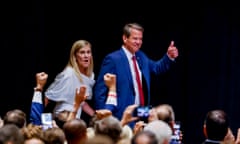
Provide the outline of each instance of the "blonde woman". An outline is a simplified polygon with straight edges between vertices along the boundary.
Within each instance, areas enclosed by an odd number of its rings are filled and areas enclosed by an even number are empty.
[[[70,53],[70,55],[69,60],[66,66],[61,73],[58,74],[55,78],[55,79],[46,90],[45,93],[45,106],[48,104],[49,100],[56,102],[56,103],[55,107],[53,111],[54,117],[57,117],[59,113],[67,111],[68,112],[72,112],[76,113],[76,118],[80,118],[82,110],[88,114],[88,115],[93,116],[95,111],[94,111],[86,101],[82,102],[80,107],[76,111],[73,106],[76,90],[77,90],[82,86],[86,86],[86,93],[87,99],[91,99],[92,97],[92,88],[95,84],[93,68],[93,60],[90,41],[89,42],[85,40],[79,40],[73,43]]]

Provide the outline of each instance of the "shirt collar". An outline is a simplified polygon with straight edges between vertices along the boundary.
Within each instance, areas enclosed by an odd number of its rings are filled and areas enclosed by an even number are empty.
[[[135,56],[131,53],[130,53],[128,49],[126,49],[123,45],[122,48],[126,55],[129,61],[130,60],[132,59],[132,56]]]

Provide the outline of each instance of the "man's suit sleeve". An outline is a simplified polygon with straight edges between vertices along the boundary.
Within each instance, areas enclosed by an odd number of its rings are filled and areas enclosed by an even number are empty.
[[[115,74],[115,65],[111,57],[109,55],[105,57],[101,66],[101,68],[95,85],[94,92],[94,97],[95,109],[108,109],[112,111],[114,110],[115,106],[111,105],[106,105],[105,102],[107,98],[108,90],[107,86],[105,84],[104,79],[104,75],[107,73],[111,73]]]
[[[151,71],[152,72],[156,74],[166,73],[164,72],[166,72],[170,69],[171,65],[175,63],[175,61],[173,61],[170,59],[169,58],[166,53],[161,59],[155,62],[151,60],[149,60],[149,64]]]

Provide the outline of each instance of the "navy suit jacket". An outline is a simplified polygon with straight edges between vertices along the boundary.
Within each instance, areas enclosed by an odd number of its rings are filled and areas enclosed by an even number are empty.
[[[135,100],[135,94],[133,82],[129,64],[127,57],[123,49],[122,48],[107,55],[104,59],[102,63],[101,67],[94,89],[94,104],[96,109],[108,109],[112,111],[113,116],[114,116],[121,120],[124,111],[127,106],[134,104]],[[148,106],[150,101],[150,73],[159,74],[166,72],[169,69],[171,64],[174,63],[166,54],[158,61],[154,61],[148,58],[143,52],[139,50],[139,51],[135,53],[139,66],[141,70],[142,74],[146,81],[147,91],[148,92],[147,96]],[[117,106],[105,104],[107,98],[108,90],[104,82],[104,74],[107,73],[116,74],[116,78],[117,86],[116,84],[117,100]]]

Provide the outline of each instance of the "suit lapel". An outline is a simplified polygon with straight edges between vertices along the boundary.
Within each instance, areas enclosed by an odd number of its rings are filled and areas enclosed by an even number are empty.
[[[125,53],[121,48],[120,53],[122,55],[123,59],[120,61],[124,64],[123,65],[125,68],[122,69],[127,71],[123,72],[125,73],[128,78],[128,79],[132,84],[133,85],[132,75],[131,72],[130,67],[127,56],[126,55]]]

